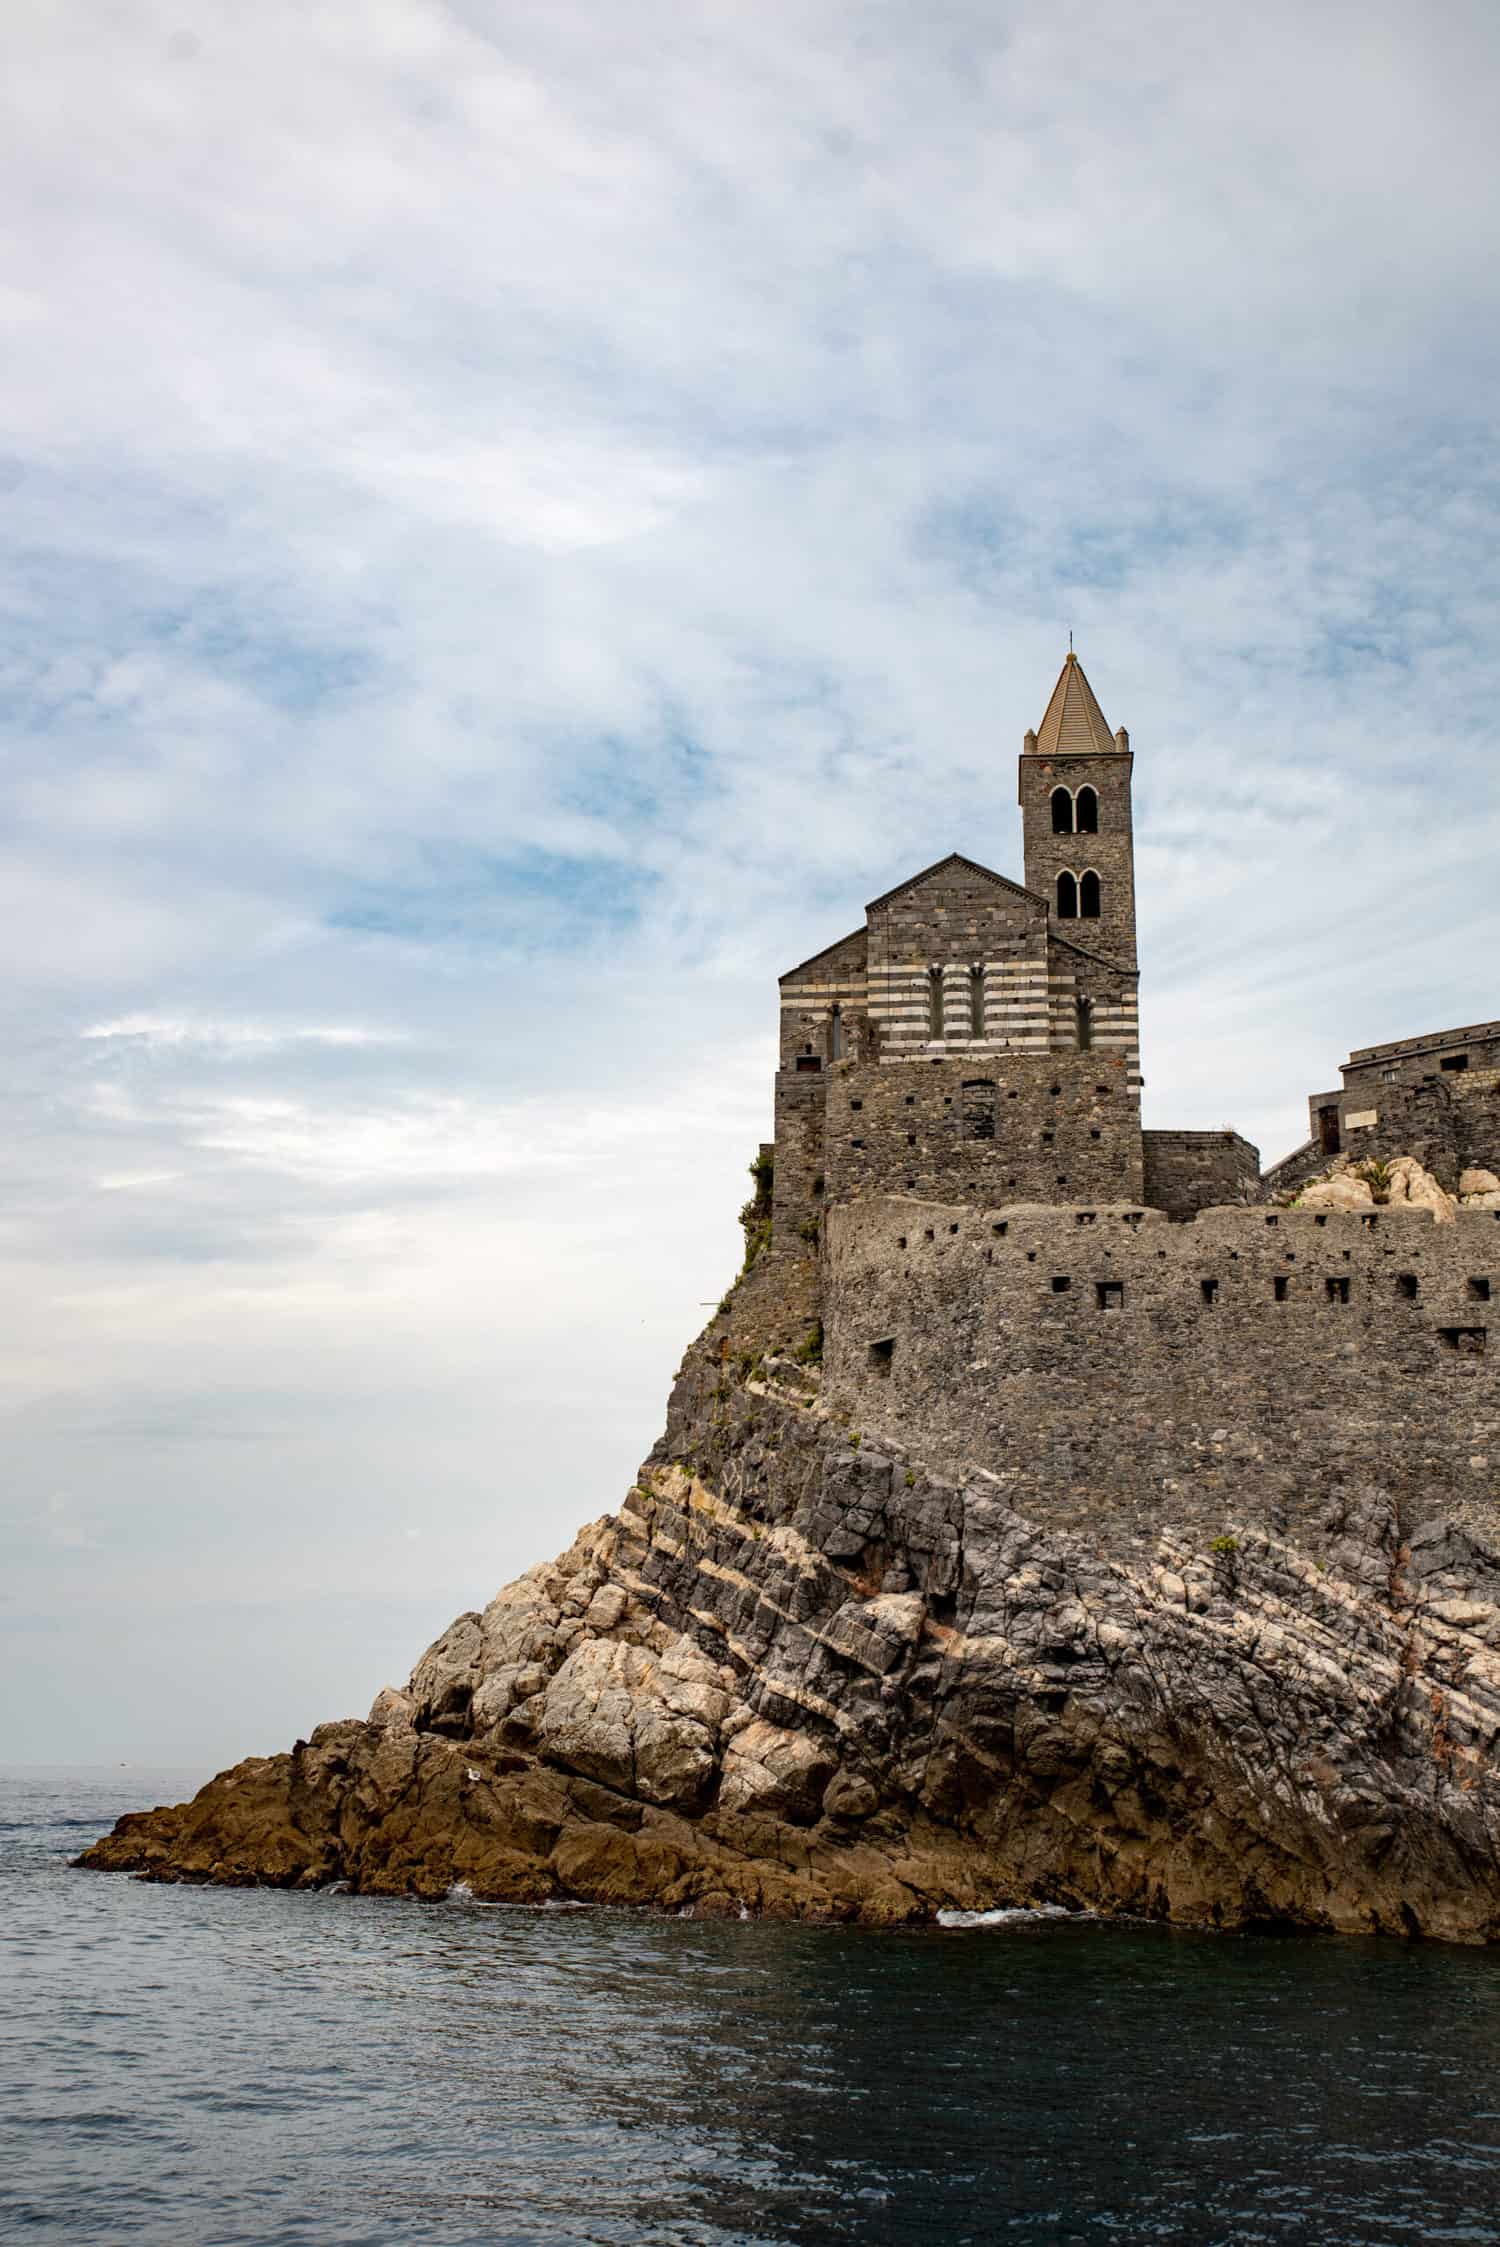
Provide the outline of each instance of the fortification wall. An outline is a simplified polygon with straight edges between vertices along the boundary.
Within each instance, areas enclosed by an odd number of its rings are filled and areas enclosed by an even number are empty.
[[[1211,1540],[1241,1524],[1316,1532],[1340,1506],[1372,1487],[1392,1496],[1411,1525],[1441,1511],[1492,1542],[1500,1536],[1500,1340],[1486,1347],[1500,1300],[1500,1216],[1469,1211],[1442,1227],[1418,1209],[1355,1214],[1216,1209],[1183,1226],[1139,1207],[972,1207],[890,1196],[829,1211],[825,1260],[825,1398],[838,1417],[949,1472],[985,1468],[1022,1512],[1125,1551],[1174,1523]]]
[[[947,1199],[1142,1198],[1142,1166],[1138,1103],[1124,1053],[1001,1054],[872,1066],[845,1064],[827,1073],[823,1160],[828,1200],[893,1189]]]
[[[1409,1153],[1422,1162],[1448,1191],[1455,1191],[1462,1171],[1470,1166],[1494,1169],[1500,1162],[1500,1072],[1470,1070],[1443,1077],[1429,1075],[1412,1082],[1364,1082],[1338,1095],[1313,1096],[1314,1138],[1319,1140],[1318,1107],[1337,1098],[1339,1150],[1355,1164]],[[1333,1158],[1324,1142],[1320,1169]]]
[[[1260,1189],[1258,1149],[1234,1131],[1147,1131],[1143,1133],[1144,1199],[1148,1205],[1181,1220],[1193,1217],[1206,1208],[1255,1201]]]

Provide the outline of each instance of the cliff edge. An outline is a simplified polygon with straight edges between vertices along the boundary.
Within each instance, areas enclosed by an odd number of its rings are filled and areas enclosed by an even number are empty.
[[[930,1464],[823,1393],[818,1259],[762,1252],[682,1362],[659,1441],[619,1510],[448,1629],[365,1720],[325,1724],[288,1753],[238,1764],[185,1804],[127,1816],[78,1862],[155,1879],[441,1895],[461,1883],[478,1898],[529,1903],[566,1898],[712,1914],[763,1912],[890,1923],[1037,1902],[1225,1927],[1272,1923],[1485,1942],[1500,1934],[1500,1555],[1479,1529],[1454,1517],[1439,1487],[1417,1508],[1362,1475],[1326,1479],[1314,1507],[1232,1502],[1209,1530],[1172,1492],[1109,1538],[1035,1509],[997,1473]]]

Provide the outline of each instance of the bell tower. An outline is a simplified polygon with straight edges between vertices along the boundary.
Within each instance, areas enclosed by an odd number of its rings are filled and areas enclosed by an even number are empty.
[[[1025,887],[1047,900],[1055,933],[1133,973],[1137,967],[1131,782],[1133,760],[1123,727],[1112,736],[1082,667],[1070,649],[1037,732],[1027,732],[1019,762],[1019,798],[1023,819]]]

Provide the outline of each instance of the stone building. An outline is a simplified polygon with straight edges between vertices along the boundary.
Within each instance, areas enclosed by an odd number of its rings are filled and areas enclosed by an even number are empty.
[[[1358,1163],[1408,1153],[1417,1157],[1452,1192],[1466,1167],[1489,1167],[1500,1144],[1500,1022],[1493,1021],[1357,1049],[1340,1067],[1341,1087],[1309,1095],[1309,1139],[1265,1174],[1266,1187],[1285,1191],[1344,1155]]]
[[[1234,1499],[1278,1520],[1318,1512],[1349,1479],[1386,1490],[1415,1515],[1426,1490],[1441,1486],[1456,1517],[1488,1532],[1500,1515],[1490,1463],[1500,1460],[1500,1355],[1486,1355],[1490,1304],[1500,1286],[1500,1197],[1474,1176],[1500,1170],[1500,1021],[1355,1050],[1336,1090],[1310,1097],[1310,1139],[1262,1176],[1256,1148],[1234,1131],[1141,1130],[1130,746],[1123,730],[1112,735],[1081,667],[1071,654],[1019,760],[1024,882],[953,854],[874,900],[861,927],[782,976],[772,1245],[803,1263],[817,1243],[826,1403],[881,1440],[902,1440],[954,1472],[981,1467],[1033,1515],[1097,1531],[1101,1508],[1123,1533],[1169,1497],[1182,1518],[1203,1528]],[[1364,1208],[1293,1207],[1304,1185],[1342,1158],[1375,1179],[1349,1188]],[[1377,1167],[1414,1156],[1441,1208],[1397,1206]]]
[[[872,1190],[1023,1202],[1143,1201],[1179,1216],[1256,1191],[1259,1154],[1234,1133],[1141,1132],[1131,750],[1125,729],[1112,733],[1080,663],[1069,653],[1037,730],[1026,732],[1018,765],[1024,877],[1019,883],[956,852],[915,874],[868,905],[864,924],[781,977],[781,1040],[775,1099],[775,1229],[781,1243],[814,1234],[823,1205]]]

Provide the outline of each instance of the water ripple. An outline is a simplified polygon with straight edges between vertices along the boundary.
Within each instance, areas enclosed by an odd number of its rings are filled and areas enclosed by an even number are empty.
[[[110,1780],[1,1778],[0,2235],[38,2243],[145,2242],[151,2247],[738,2247],[1066,2242],[1500,2244],[1500,1961],[1488,1955],[1363,1943],[1207,1938],[1028,1914],[906,1935],[440,1903],[154,1887],[67,1871],[65,1858],[123,1808],[182,1791],[148,1773]]]

